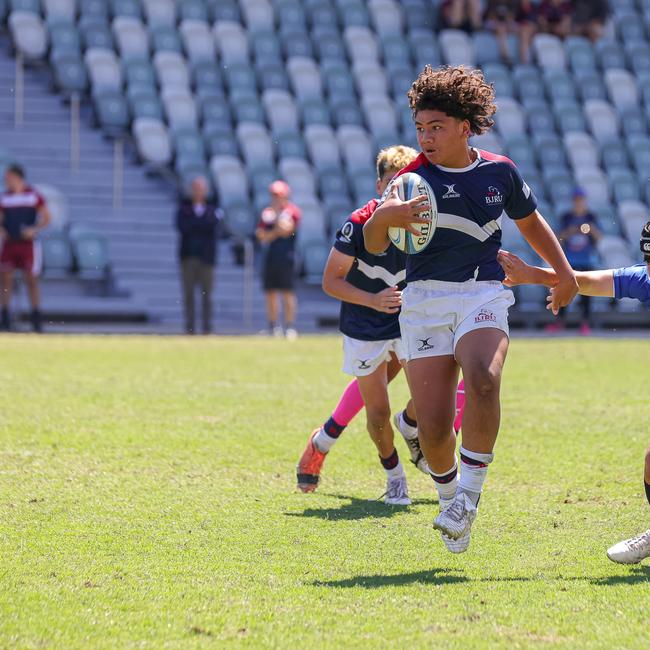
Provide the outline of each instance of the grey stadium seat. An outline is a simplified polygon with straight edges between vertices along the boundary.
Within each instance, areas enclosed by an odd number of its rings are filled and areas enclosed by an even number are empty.
[[[518,102],[511,98],[504,97],[499,99],[497,103],[498,109],[495,118],[496,127],[502,136],[506,134],[513,135],[521,135],[525,133],[525,121],[524,114]]]
[[[587,168],[599,168],[599,157],[598,148],[592,136],[584,132],[570,132],[564,135],[563,139],[565,147],[565,151],[573,169],[575,170]]]
[[[473,44],[477,65],[482,67],[486,64],[493,63],[500,63],[501,57],[497,40],[492,32],[484,31],[478,31],[473,34]]]
[[[148,25],[152,27],[166,26],[171,27],[175,26],[176,22],[176,3],[172,0],[142,0],[145,15]]]
[[[82,278],[96,280],[104,279],[109,270],[109,260],[108,245],[105,238],[97,233],[89,232],[85,232],[71,238],[72,248],[78,275]]]
[[[186,18],[181,23],[179,29],[184,48],[189,60],[193,63],[202,62],[214,62],[216,59],[216,50],[213,36],[207,23],[200,20]]]
[[[361,169],[362,170],[372,169],[373,163],[373,155],[372,146],[365,131],[362,127],[351,125],[343,125],[338,127],[336,133],[340,152],[348,170],[349,171]]]
[[[313,59],[298,57],[288,58],[287,67],[294,94],[299,101],[323,99],[323,84],[321,79],[320,72]]]
[[[403,16],[402,11],[398,3],[394,0],[369,0],[368,5],[370,12],[371,21],[376,32],[380,35],[382,39],[392,35],[397,35],[401,36],[403,28]]]
[[[241,25],[237,23],[229,21],[217,21],[214,25],[213,30],[219,52],[220,58],[225,65],[239,64],[248,64],[249,60],[249,45],[246,33]]]
[[[156,77],[155,72],[147,57],[144,59],[129,61],[128,65],[123,66],[126,79],[126,82],[129,87],[134,84],[146,85],[154,89],[156,85]]]
[[[207,0],[212,18],[215,21],[220,21],[241,22],[241,16],[238,5],[237,0]]]
[[[249,186],[247,176],[241,163],[238,158],[227,156],[213,156],[210,162],[210,169],[222,203],[226,209],[230,206],[239,203],[248,203],[249,197]]]
[[[105,90],[95,95],[94,103],[95,115],[100,126],[107,135],[116,137],[123,134],[127,128],[129,123],[129,112],[126,99],[121,92],[110,90]]]
[[[321,101],[308,101],[301,104],[301,120],[304,127],[314,124],[317,125],[331,125],[331,115],[327,104]]]
[[[247,166],[266,165],[272,165],[274,158],[274,150],[271,138],[266,128],[262,124],[246,123],[242,123],[237,126],[236,131],[237,140]]]
[[[439,34],[439,39],[444,62],[450,65],[464,65],[472,67],[476,64],[475,58],[474,45],[469,36],[464,31],[455,29],[443,29]]]
[[[310,158],[316,170],[320,172],[326,169],[340,166],[340,160],[338,143],[334,132],[329,126],[312,124],[305,127],[304,131],[306,143]]]
[[[307,284],[320,285],[323,273],[329,254],[331,247],[329,243],[323,239],[312,239],[302,243],[300,248],[303,261],[304,280]]]
[[[19,52],[26,58],[36,60],[43,58],[46,54],[48,43],[47,31],[39,16],[30,12],[18,11],[12,11],[8,21],[14,45]]]
[[[119,16],[113,20],[112,29],[119,53],[124,58],[138,58],[147,57],[149,53],[149,40],[147,32],[139,19],[131,17]]]
[[[83,63],[78,57],[72,56],[64,56],[59,58],[53,64],[53,72],[54,82],[58,90],[65,94],[78,93],[82,93],[86,91],[88,84],[88,79],[85,67]]]
[[[41,240],[41,244],[43,259],[43,275],[48,278],[64,278],[71,272],[73,265],[73,258],[70,243],[64,233],[60,232],[48,232],[47,236]]]
[[[181,22],[185,20],[193,20],[202,21],[207,23],[209,19],[209,13],[206,4],[201,0],[183,0],[178,9],[179,11]]]
[[[631,171],[617,170],[610,175],[610,180],[615,201],[619,204],[625,201],[638,200],[640,196],[638,179]]]
[[[254,34],[258,31],[264,30],[274,23],[274,17],[273,8],[269,0],[240,0],[240,4],[245,24],[249,33]]]
[[[75,18],[76,10],[76,4],[75,0],[42,0],[42,5],[46,20],[49,24],[53,24],[57,22],[73,23]]]
[[[268,120],[271,130],[275,133],[286,131],[298,131],[298,113],[293,99],[289,93],[279,90],[266,90],[262,95],[262,102],[265,108]]]
[[[153,51],[157,52],[162,51],[168,51],[182,53],[183,47],[178,30],[174,27],[172,27],[163,25],[150,29]]]
[[[122,85],[122,72],[121,67],[115,53],[111,50],[95,48],[89,48],[84,55],[84,61],[88,70],[89,75],[93,92],[105,89],[114,90],[119,90]]]
[[[566,66],[566,57],[562,42],[558,37],[550,34],[542,33],[538,33],[533,37],[532,48],[537,62],[541,68],[546,69],[555,68],[564,69]]]
[[[276,35],[272,30],[268,32],[260,33],[251,39],[254,58],[257,64],[261,64],[275,63],[279,64],[283,63],[283,59],[281,43]]]
[[[376,62],[379,60],[379,51],[375,35],[366,27],[358,27],[353,26],[345,28],[343,34],[344,40],[350,59],[352,63],[365,61]]]
[[[178,129],[173,135],[173,143],[175,152],[177,157],[183,157],[186,159],[193,159],[204,163],[206,153],[204,141],[202,136],[197,130],[188,128],[189,129]]]
[[[274,137],[274,140],[278,157],[282,159],[291,158],[305,159],[307,155],[305,144],[301,135],[297,132],[291,132],[287,133],[280,133]]]
[[[150,118],[158,120],[163,120],[164,115],[163,108],[157,93],[153,92],[140,92],[129,96],[130,113],[134,119],[141,118]]]
[[[362,62],[353,66],[353,71],[360,96],[373,97],[379,96],[385,98],[388,94],[388,84],[384,69],[377,63]]]
[[[216,123],[213,128],[205,128],[203,133],[208,149],[210,156],[224,155],[229,156],[239,157],[240,154],[238,145],[236,140],[232,134],[232,130]]]
[[[49,31],[50,45],[51,49],[50,54],[50,60],[53,60],[55,54],[62,54],[69,55],[73,54],[80,58],[81,46],[81,40],[79,32],[73,24],[58,23],[50,26]]]
[[[162,166],[166,165],[171,161],[172,155],[171,143],[166,129],[164,123],[160,120],[148,118],[139,118],[134,120],[132,129],[134,136],[139,157],[143,160],[157,166]]]
[[[514,96],[514,85],[509,70],[505,65],[498,63],[485,63],[482,67],[485,78],[488,82],[494,84],[495,92],[497,98]]]
[[[102,22],[97,22],[93,20],[85,24],[81,21],[80,26],[84,48],[90,48],[113,49],[113,40],[111,32],[106,23]]]
[[[162,89],[161,96],[168,123],[172,129],[184,127],[198,128],[198,113],[194,98],[187,90],[176,88]]]
[[[639,102],[639,94],[634,77],[629,71],[620,69],[607,69],[604,74],[605,82],[608,92],[613,103],[618,110],[637,107]]]
[[[190,77],[188,68],[184,59],[179,53],[171,52],[156,52],[153,58],[154,65],[161,88],[171,87],[189,89],[190,85]]]
[[[619,125],[618,116],[610,103],[603,100],[593,99],[585,101],[584,110],[590,130],[597,141],[602,142],[618,135],[619,131]]]
[[[258,84],[261,90],[273,89],[289,91],[290,87],[289,78],[287,74],[285,66],[277,63],[270,63],[268,64],[262,64],[257,66],[257,72]]]
[[[201,100],[201,113],[204,123],[209,123],[222,124],[226,127],[230,127],[232,123],[232,113],[229,105],[225,98],[219,97],[208,97]]]
[[[110,0],[111,8],[111,12],[113,16],[120,16],[131,17],[140,19],[142,17],[140,0]]]
[[[313,57],[313,48],[311,40],[307,34],[302,32],[286,32],[282,34],[282,39],[283,51],[286,58],[289,58],[294,56],[301,57]]]

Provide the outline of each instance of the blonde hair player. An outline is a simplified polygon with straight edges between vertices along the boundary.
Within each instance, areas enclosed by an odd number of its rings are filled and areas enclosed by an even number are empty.
[[[319,484],[321,470],[326,456],[345,428],[365,404],[368,431],[378,450],[381,463],[387,474],[385,503],[403,505],[410,503],[405,473],[395,449],[387,385],[399,373],[404,356],[401,343],[398,317],[404,283],[406,256],[394,247],[383,256],[370,255],[363,246],[363,225],[376,208],[378,201],[373,198],[369,203],[352,213],[337,233],[323,276],[323,290],[341,301],[340,328],[344,336],[344,372],[356,377],[346,388],[330,418],[321,426],[313,431],[297,467],[297,487],[304,492],[313,492]],[[380,151],[376,162],[378,195],[382,194],[395,173],[415,159],[417,153],[409,147],[395,146]],[[408,445],[412,461],[424,474],[429,472],[419,445],[416,419],[412,403],[410,400],[405,409],[394,417],[394,422]],[[459,386],[459,411],[456,421],[458,428],[462,419],[462,386]]]

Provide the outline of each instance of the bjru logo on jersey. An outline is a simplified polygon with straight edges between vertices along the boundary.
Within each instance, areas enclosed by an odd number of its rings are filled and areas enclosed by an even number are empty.
[[[475,323],[490,322],[496,322],[497,320],[496,315],[492,311],[485,309],[481,309],[475,318]]]
[[[503,203],[504,199],[499,189],[493,186],[489,186],[487,196],[485,197],[485,201],[487,205],[498,205]]]
[[[449,184],[443,184],[447,189],[446,193],[442,196],[442,199],[447,199],[458,198],[460,197],[460,193],[455,190],[455,184],[447,185]]]

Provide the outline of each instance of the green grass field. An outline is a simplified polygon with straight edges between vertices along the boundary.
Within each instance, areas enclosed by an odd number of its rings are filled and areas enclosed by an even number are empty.
[[[432,483],[408,466],[413,507],[393,509],[377,501],[385,481],[361,417],[346,430],[327,461],[319,492],[306,496],[295,491],[294,467],[310,431],[328,415],[347,379],[340,372],[340,341],[336,337],[304,338],[295,343],[254,338],[133,338],[8,336],[0,338],[0,648],[349,648],[649,648],[650,566],[624,567],[607,561],[606,547],[649,527],[650,510],[642,493],[643,453],[650,439],[647,390],[650,342],[642,340],[517,340],[512,343],[503,386],[503,425],[469,552],[457,557],[448,553],[430,524],[438,508]],[[395,409],[408,396],[402,376],[391,389]],[[408,457],[402,441],[397,442],[403,460]]]

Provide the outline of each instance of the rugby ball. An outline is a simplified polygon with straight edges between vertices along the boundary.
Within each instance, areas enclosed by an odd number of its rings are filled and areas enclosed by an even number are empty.
[[[417,254],[427,247],[435,231],[437,223],[437,206],[435,196],[431,187],[425,179],[416,173],[408,172],[398,177],[391,182],[391,187],[396,184],[398,195],[402,201],[407,201],[421,195],[426,195],[429,209],[419,214],[429,220],[425,223],[413,223],[414,228],[419,231],[420,235],[416,236],[402,228],[392,227],[388,229],[388,235],[391,242],[399,249],[409,254]]]

